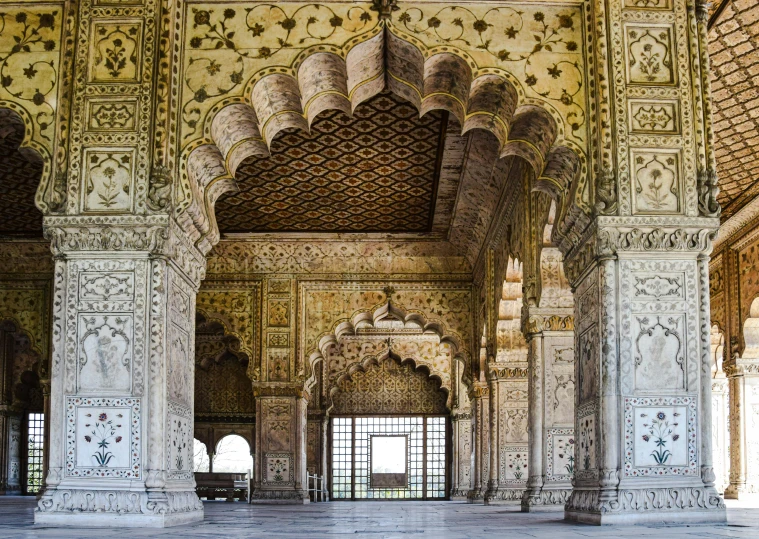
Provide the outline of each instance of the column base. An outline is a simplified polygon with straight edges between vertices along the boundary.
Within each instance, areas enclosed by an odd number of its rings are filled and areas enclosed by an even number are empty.
[[[531,490],[525,491],[521,500],[521,512],[530,512],[532,508],[547,505],[562,505],[566,503],[570,496],[572,491],[571,487],[563,488],[546,488]]]
[[[468,496],[469,491],[467,488],[466,490],[462,489],[453,489],[450,493],[449,497],[451,501],[452,500],[466,500]]]
[[[491,496],[486,496],[484,501],[485,505],[512,505],[513,502],[521,500],[525,492],[524,488],[500,488]]]
[[[677,487],[672,488],[623,489],[617,490],[617,500],[599,501],[599,490],[574,490],[565,506],[565,520],[596,525],[642,524],[678,523],[701,524],[724,524],[726,520],[726,509],[723,501],[714,490],[701,487]]]
[[[254,490],[250,499],[250,504],[270,504],[295,505],[310,504],[310,499],[306,492],[297,490],[261,490]]]
[[[472,489],[467,492],[467,503],[477,503],[484,499],[484,495],[481,489],[477,488],[476,489]]]
[[[112,490],[57,489],[45,492],[38,502],[34,515],[34,521],[36,525],[59,527],[128,527],[132,528],[147,527],[165,527],[183,525],[203,521],[204,515],[202,503],[194,491],[171,491],[159,492]]]
[[[728,485],[725,489],[724,494],[724,498],[727,499],[742,501],[759,501],[759,492],[744,485],[737,487],[733,485]]]

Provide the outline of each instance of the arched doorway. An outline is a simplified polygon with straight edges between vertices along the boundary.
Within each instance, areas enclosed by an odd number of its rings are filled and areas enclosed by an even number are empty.
[[[383,357],[366,359],[350,374],[338,380],[330,417],[330,480],[332,500],[362,500],[445,499],[449,490],[449,451],[450,427],[448,419],[447,394],[438,380],[423,367],[416,368],[412,360],[402,361],[391,352]]]

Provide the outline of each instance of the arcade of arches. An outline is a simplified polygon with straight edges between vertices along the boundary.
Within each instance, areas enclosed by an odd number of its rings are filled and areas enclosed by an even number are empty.
[[[333,498],[395,497],[460,499],[483,504],[563,505],[566,519],[588,523],[725,522],[724,497],[742,497],[759,490],[759,200],[743,195],[755,178],[748,166],[717,182],[718,172],[735,161],[713,136],[710,79],[720,92],[733,80],[718,67],[711,76],[707,50],[724,44],[752,1],[648,0],[277,2],[218,0],[14,0],[2,3],[0,26],[0,491],[39,493],[34,522],[57,526],[170,526],[204,519],[192,467],[195,438],[211,450],[230,433],[245,438],[253,454],[250,503],[307,503],[307,473],[325,476]],[[407,449],[399,470],[372,464],[371,446],[389,447],[401,440]],[[717,112],[721,137],[732,118],[728,109]]]

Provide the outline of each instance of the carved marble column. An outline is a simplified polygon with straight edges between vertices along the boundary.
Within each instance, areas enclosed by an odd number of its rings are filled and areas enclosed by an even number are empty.
[[[489,460],[490,456],[489,427],[489,388],[487,382],[473,382],[469,395],[472,411],[471,429],[473,442],[472,449],[472,473],[471,488],[467,495],[467,503],[475,503],[483,500],[489,479]]]
[[[195,492],[193,469],[193,432],[195,296],[205,268],[205,259],[169,217],[157,216],[146,218],[46,218],[46,237],[51,240],[55,260],[50,408],[49,469],[43,494],[35,511],[35,522],[43,525],[139,527],[179,525],[203,519],[203,507]]]
[[[674,521],[687,522],[725,522],[725,505],[715,490],[712,456],[708,257],[711,236],[717,224],[712,220],[692,218],[691,228],[649,227],[642,223],[622,225],[621,219],[599,217],[583,247],[566,255],[568,276],[575,290],[575,373],[577,384],[575,426],[576,468],[574,488],[564,511],[568,519],[596,524]]]
[[[523,512],[529,512],[530,508],[537,505],[565,503],[571,492],[571,482],[574,476],[575,459],[574,412],[574,321],[570,309],[565,308],[531,308],[527,324],[529,375],[529,480],[521,504]]]
[[[710,325],[708,262],[720,215],[710,107],[707,41],[708,3],[702,0],[673,0],[653,9],[636,2],[597,0],[590,5],[587,29],[593,36],[590,52],[595,72],[588,80],[596,106],[591,121],[595,149],[588,172],[588,205],[577,197],[553,233],[564,256],[566,273],[575,296],[575,374],[577,382],[575,417],[576,463],[574,489],[565,507],[565,518],[594,524],[658,522],[725,522],[725,505],[715,489],[712,459]],[[664,112],[653,124],[646,120],[647,110]]]
[[[22,414],[11,405],[0,405],[0,495],[21,495],[21,424]]]
[[[256,456],[254,460],[254,484],[250,499],[251,503],[296,504],[304,504],[309,503],[307,480],[306,444],[307,436],[307,406],[308,396],[301,386],[267,385],[254,383],[254,393],[256,397]]]
[[[467,411],[455,412],[451,415],[452,429],[452,449],[453,453],[451,461],[451,482],[450,499],[466,499],[469,492],[472,487],[471,481],[472,437],[472,427],[471,412]]]
[[[730,472],[730,482],[724,493],[726,499],[757,499],[759,494],[759,299],[755,299],[751,307],[750,317],[744,322],[743,331],[745,347],[742,355],[725,367],[731,391],[730,422],[731,437],[730,444],[731,467]]]
[[[525,490],[529,471],[528,462],[528,431],[527,371],[526,364],[518,367],[520,361],[513,361],[509,364],[494,363],[489,366],[491,422],[490,437],[490,481],[485,499],[486,504],[491,505],[520,500]]]

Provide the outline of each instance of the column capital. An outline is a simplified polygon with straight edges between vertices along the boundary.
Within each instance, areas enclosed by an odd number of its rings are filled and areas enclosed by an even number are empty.
[[[586,230],[581,238],[571,246],[564,245],[562,249],[564,257],[566,275],[571,285],[575,286],[582,275],[600,259],[645,253],[706,255],[710,253],[718,231],[719,220],[715,218],[696,217],[692,218],[680,217],[639,217],[627,216],[619,217],[599,216]]]
[[[297,398],[308,399],[310,395],[309,391],[301,384],[274,383],[260,382],[253,382],[253,393],[255,397],[295,397]]]
[[[192,240],[179,226],[174,219],[167,215],[153,215],[151,216],[120,216],[114,217],[92,216],[60,216],[46,217],[43,223],[45,239],[50,240],[52,253],[57,259],[86,258],[95,258],[107,253],[110,258],[114,252],[135,257],[135,253],[154,258],[167,258],[197,287],[205,276],[206,262],[205,256],[197,247]]]

